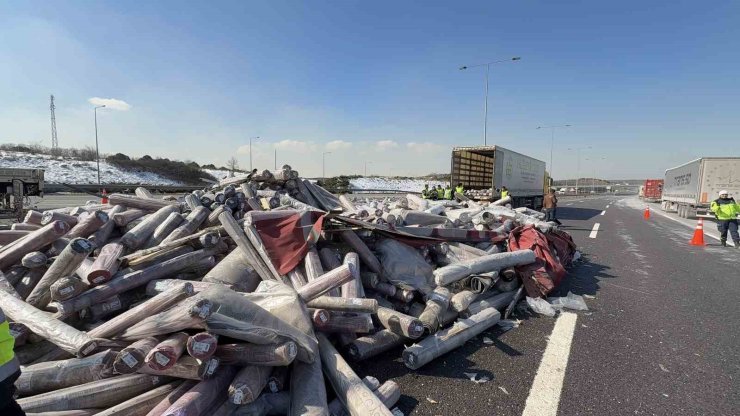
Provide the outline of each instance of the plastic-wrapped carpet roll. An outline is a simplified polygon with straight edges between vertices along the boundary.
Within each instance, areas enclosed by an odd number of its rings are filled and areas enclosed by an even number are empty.
[[[116,353],[111,350],[107,350],[81,359],[75,358],[65,360],[44,362],[24,367],[22,372],[15,384],[18,394],[22,397],[30,396],[107,378],[112,376],[112,368]]]
[[[91,408],[107,408],[129,399],[160,385],[168,381],[166,378],[154,376],[136,374],[120,376],[91,382],[17,400],[23,411],[29,412],[58,411]]]
[[[293,340],[279,344],[271,344],[263,345],[243,343],[244,344],[223,344],[218,346],[216,352],[216,357],[220,359],[225,365],[248,365],[252,364],[266,366],[286,366],[293,362],[297,354],[297,347]]]

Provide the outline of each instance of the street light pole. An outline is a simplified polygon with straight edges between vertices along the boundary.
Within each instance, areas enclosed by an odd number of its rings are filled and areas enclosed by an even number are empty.
[[[576,150],[577,152],[577,173],[575,189],[576,189],[576,194],[580,193],[579,192],[579,187],[580,165],[580,154],[581,150],[589,149],[593,148],[590,145],[586,147],[572,148],[568,148],[568,150]]]
[[[250,174],[253,169],[252,162],[252,141],[253,139],[257,139],[261,138],[258,136],[254,136],[256,137],[250,137],[249,149],[250,165]]]
[[[107,107],[104,105],[100,105],[102,106],[95,106],[94,109],[94,119],[95,131],[96,151],[97,173],[98,185],[101,185],[100,168],[100,164],[98,139],[97,118],[97,109]]]
[[[364,166],[364,177],[367,177],[367,166],[368,164],[372,164],[372,162],[365,161]]]
[[[550,163],[549,167],[550,171],[550,177],[553,178],[553,161],[554,139],[554,133],[556,128],[567,128],[573,126],[569,124],[564,125],[542,126],[538,126],[537,129],[551,129],[551,140]],[[567,187],[567,182],[566,185]]]
[[[325,173],[325,155],[333,153],[331,152],[324,152],[322,155],[322,179],[324,179],[326,178]]]
[[[465,70],[471,68],[486,66],[485,83],[485,89],[484,112],[484,146],[487,145],[487,125],[488,105],[489,83],[489,78],[490,66],[493,64],[504,62],[521,60],[521,57],[513,57],[513,58],[495,61],[490,62],[486,63],[467,66],[462,66],[458,69]]]

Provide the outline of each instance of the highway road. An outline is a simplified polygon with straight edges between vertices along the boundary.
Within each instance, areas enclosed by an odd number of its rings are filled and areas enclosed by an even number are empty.
[[[644,205],[635,197],[604,196],[563,201],[558,211],[564,229],[571,233],[583,254],[584,261],[574,267],[556,294],[565,295],[568,291],[587,296],[588,312],[567,312],[556,318],[519,314],[520,326],[507,332],[497,329],[488,331],[461,348],[416,371],[408,371],[400,360],[400,351],[392,351],[355,367],[361,376],[371,374],[382,380],[393,377],[401,386],[402,396],[399,406],[406,415],[731,415],[740,414],[740,357],[738,351],[740,328],[740,250],[722,247],[710,236],[706,248],[688,245],[696,221],[677,220],[674,216],[653,211],[650,220],[643,220]],[[490,382],[476,384],[463,373],[473,373],[490,378]],[[707,224],[708,234],[718,234],[711,222]]]

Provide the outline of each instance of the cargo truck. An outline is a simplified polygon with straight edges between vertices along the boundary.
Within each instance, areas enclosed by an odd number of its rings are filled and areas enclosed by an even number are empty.
[[[506,186],[513,200],[511,204],[515,207],[527,207],[538,210],[542,207],[546,181],[545,162],[533,158],[498,146],[477,146],[475,147],[456,147],[452,149],[451,164],[451,184],[453,188],[459,183],[463,184],[464,188],[476,190],[489,189],[494,189],[494,200],[499,199],[500,195],[496,190],[500,190],[502,186]]]
[[[28,196],[43,196],[44,186],[44,170],[38,169],[30,169],[0,168],[0,218],[14,218],[21,221],[23,217],[23,207],[24,202]]]
[[[693,218],[698,217],[713,218],[713,214],[709,209],[711,202],[717,198],[719,190],[727,190],[732,197],[740,200],[740,157],[707,157],[694,160],[680,166],[666,170],[662,195],[661,210],[675,212],[682,218]]]
[[[657,202],[661,201],[664,181],[663,179],[646,179],[643,186],[641,186],[640,191],[640,197],[647,202]]]

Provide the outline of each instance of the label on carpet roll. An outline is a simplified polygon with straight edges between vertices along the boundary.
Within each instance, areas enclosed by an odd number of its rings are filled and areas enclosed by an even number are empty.
[[[155,352],[154,356],[155,360],[158,364],[162,366],[167,366],[165,365],[169,364],[170,360],[168,357],[163,354],[159,352]]]
[[[135,357],[128,353],[127,353],[123,355],[122,360],[128,367],[133,368],[138,364],[138,360]]]
[[[192,350],[195,352],[200,353],[205,353],[209,351],[210,349],[210,343],[204,342],[200,342],[194,341],[192,346]]]

